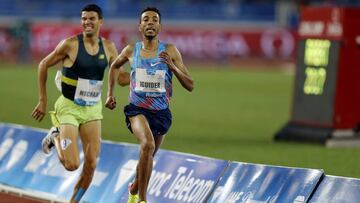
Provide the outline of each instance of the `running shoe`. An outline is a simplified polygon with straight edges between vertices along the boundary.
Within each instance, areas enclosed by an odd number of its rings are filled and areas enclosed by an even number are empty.
[[[54,137],[56,137],[59,133],[59,129],[56,127],[52,127],[49,131],[47,135],[42,139],[42,150],[45,154],[49,154],[51,152],[51,148],[54,147]]]

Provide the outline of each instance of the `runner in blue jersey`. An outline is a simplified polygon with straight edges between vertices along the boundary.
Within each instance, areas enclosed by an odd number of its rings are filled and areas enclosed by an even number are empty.
[[[153,158],[163,140],[171,125],[172,119],[171,113],[169,109],[169,105],[172,94],[172,79],[174,74],[183,87],[189,91],[193,91],[193,80],[182,60],[181,54],[174,45],[159,41],[158,34],[161,28],[161,16],[159,10],[152,7],[148,7],[141,12],[139,28],[142,37],[142,41],[126,46],[112,64],[109,71],[109,76],[108,95],[105,106],[110,109],[116,108],[116,100],[113,94],[115,83],[118,78],[119,85],[125,85],[130,84],[129,104],[124,108],[127,126],[139,141],[140,147],[140,156],[134,181],[129,188],[129,194],[128,203],[146,202],[146,193],[153,166]],[[130,78],[124,74],[125,70],[121,67],[129,60],[131,68]]]

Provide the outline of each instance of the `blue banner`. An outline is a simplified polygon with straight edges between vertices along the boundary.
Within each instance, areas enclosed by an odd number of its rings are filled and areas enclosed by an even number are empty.
[[[154,159],[154,166],[148,188],[148,202],[183,203],[181,202],[193,203],[197,202],[220,203],[263,202],[261,203],[284,202],[298,203],[309,202],[357,202],[360,198],[360,179],[330,176],[324,176],[321,170],[282,167],[243,163],[230,163],[226,161],[163,150],[159,150]],[[80,168],[72,172],[66,171],[59,161],[54,149],[51,155],[45,155],[41,150],[41,140],[47,134],[45,130],[30,128],[18,125],[0,124],[0,184],[5,185],[33,192],[34,196],[38,196],[60,200],[69,200],[77,180],[82,170],[82,163]],[[128,185],[133,181],[139,156],[139,145],[101,141],[101,151],[93,180],[82,200],[89,203],[105,202],[110,203],[126,202],[128,195]],[[81,164],[83,161],[83,154],[81,151],[80,156]]]
[[[41,150],[41,140],[46,135],[46,131],[37,129],[25,128],[21,126],[13,125],[0,125],[0,183],[26,190],[43,192],[47,194],[52,194],[59,199],[68,200],[71,196],[74,187],[82,169],[82,163],[80,168],[72,172],[66,171],[58,159],[54,149],[51,155],[45,155]],[[213,191],[222,174],[228,165],[228,161],[219,160],[208,158],[162,150],[159,150],[154,160],[154,167],[148,189],[148,198],[150,202],[205,202]],[[88,190],[85,194],[82,200],[86,202],[104,202],[109,203],[126,202],[128,194],[128,185],[133,181],[139,156],[139,145],[113,143],[108,141],[102,141],[101,146],[101,150],[94,178]],[[83,162],[83,154],[81,151],[80,156],[81,162]]]
[[[228,165],[228,161],[214,159],[186,154],[173,152],[164,150],[159,150],[157,155],[155,155],[154,166],[148,188],[148,194],[147,198],[149,202],[157,202],[176,203],[185,202],[189,203],[202,202],[206,201],[214,189],[222,174]],[[127,191],[118,202],[126,202],[128,195]]]
[[[330,176],[326,175],[321,182],[314,194],[311,198],[309,202],[312,203],[335,202],[338,203],[353,203],[360,202],[360,179],[342,177]]]
[[[40,148],[41,138],[38,134],[40,133],[34,129],[28,128],[24,128],[16,125],[10,126],[3,125],[1,131],[0,142],[1,140],[0,153],[0,175],[0,181],[9,185],[20,188],[26,187],[26,183],[31,181],[31,173],[30,173],[24,169],[28,166],[28,161],[32,158],[36,151]]]
[[[242,163],[232,163],[228,168],[208,202],[211,203],[233,203],[260,202],[269,203],[274,202],[299,203],[307,201],[317,184],[323,173],[321,170],[304,169],[296,168],[290,168],[271,166]]]
[[[127,144],[122,144],[105,141],[102,142],[100,159],[98,163],[95,176],[91,186],[85,194],[84,198],[85,202],[92,202],[96,203],[100,202],[113,203],[118,203],[120,198],[122,194],[128,192],[128,186],[133,179],[135,174],[137,164],[137,160],[139,156],[139,150],[137,145]]]
[[[82,170],[82,164],[76,171],[70,172],[66,170],[59,161],[54,149],[50,155],[45,155],[41,150],[41,141],[47,132],[43,130],[37,129],[26,128],[16,125],[6,125],[0,124],[0,183],[25,190],[44,192],[48,194],[52,194],[59,199],[70,199],[73,189]],[[82,199],[87,202],[117,202],[121,194],[127,191],[128,185],[134,175],[138,157],[138,145],[122,144],[103,141],[101,144],[101,152],[98,161],[98,165],[92,183]],[[83,163],[83,154],[81,151],[80,156],[81,163]]]

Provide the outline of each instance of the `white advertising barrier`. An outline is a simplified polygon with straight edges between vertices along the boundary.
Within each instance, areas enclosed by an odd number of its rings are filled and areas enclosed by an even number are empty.
[[[82,167],[72,172],[66,171],[59,161],[55,152],[48,156],[41,151],[41,141],[47,131],[16,125],[12,125],[0,124],[0,184],[22,189],[26,191],[36,191],[40,194],[50,194],[59,199],[68,199],[71,197],[73,188],[82,169]],[[98,165],[91,186],[85,194],[83,200],[87,202],[116,202],[121,194],[127,190],[129,182],[134,175],[138,153],[138,145],[114,143],[103,141],[101,145],[101,153],[98,159]],[[81,162],[83,162],[83,154],[81,151],[80,156]],[[105,197],[107,201],[102,201]]]
[[[154,160],[154,167],[148,189],[148,202],[169,203],[200,203],[204,202],[213,203],[272,203],[276,202],[297,203],[309,202],[313,203],[322,202],[359,202],[360,196],[360,179],[347,178],[343,177],[325,176],[322,170],[283,167],[233,162],[186,154],[163,150],[159,150]],[[45,130],[30,128],[24,126],[0,123],[0,188],[13,188],[26,194],[32,194],[36,197],[66,202],[72,196],[72,191],[82,167],[73,172],[66,171],[60,163],[54,151],[50,156],[44,155],[41,150],[41,139],[47,134]],[[133,180],[139,155],[139,149],[138,145],[101,141],[101,152],[94,178],[90,187],[83,197],[83,202],[96,203],[111,203],[126,202],[128,195],[128,185]],[[83,160],[82,152],[79,157]]]
[[[181,202],[194,203],[198,203],[205,202],[209,198],[221,176],[226,169],[229,163],[228,161],[219,160],[210,158],[191,155],[162,150],[160,150],[156,156],[154,162],[154,167],[148,188],[148,202],[181,203]],[[126,202],[129,193],[125,192],[119,202]]]
[[[356,203],[360,202],[360,179],[341,177],[334,176],[330,176],[326,175],[321,182],[314,194],[311,198],[309,203],[321,203],[325,202],[342,203]]]
[[[41,150],[41,140],[45,135],[47,131],[16,125],[0,124],[0,184],[22,189],[25,191],[34,191],[43,194],[49,194],[58,199],[67,200],[71,197],[73,188],[82,169],[81,167],[73,172],[66,171],[59,161],[55,152],[48,156],[44,155]],[[154,161],[154,168],[148,189],[150,202],[205,202],[211,194],[225,169],[229,165],[228,161],[214,159],[162,150],[159,151]],[[82,201],[98,203],[126,202],[128,194],[128,185],[133,180],[139,154],[139,150],[138,145],[125,144],[102,141],[100,154],[94,178],[90,187],[83,197]],[[83,152],[80,156],[82,163],[83,159]]]
[[[311,169],[293,168],[282,167],[243,163],[232,163],[222,177],[214,192],[208,202],[209,203],[272,203],[278,202],[285,203],[303,203],[307,202],[323,174],[323,171]]]

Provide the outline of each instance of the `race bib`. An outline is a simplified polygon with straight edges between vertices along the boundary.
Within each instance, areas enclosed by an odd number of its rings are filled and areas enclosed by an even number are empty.
[[[100,101],[101,97],[101,93],[102,89],[103,81],[85,79],[81,78],[78,78],[76,90],[74,100],[75,103],[82,106],[91,106],[96,104]]]
[[[166,92],[165,85],[165,80],[166,70],[156,70],[150,73],[148,73],[146,69],[136,68],[136,80],[135,91],[145,92],[148,93],[164,93]]]

